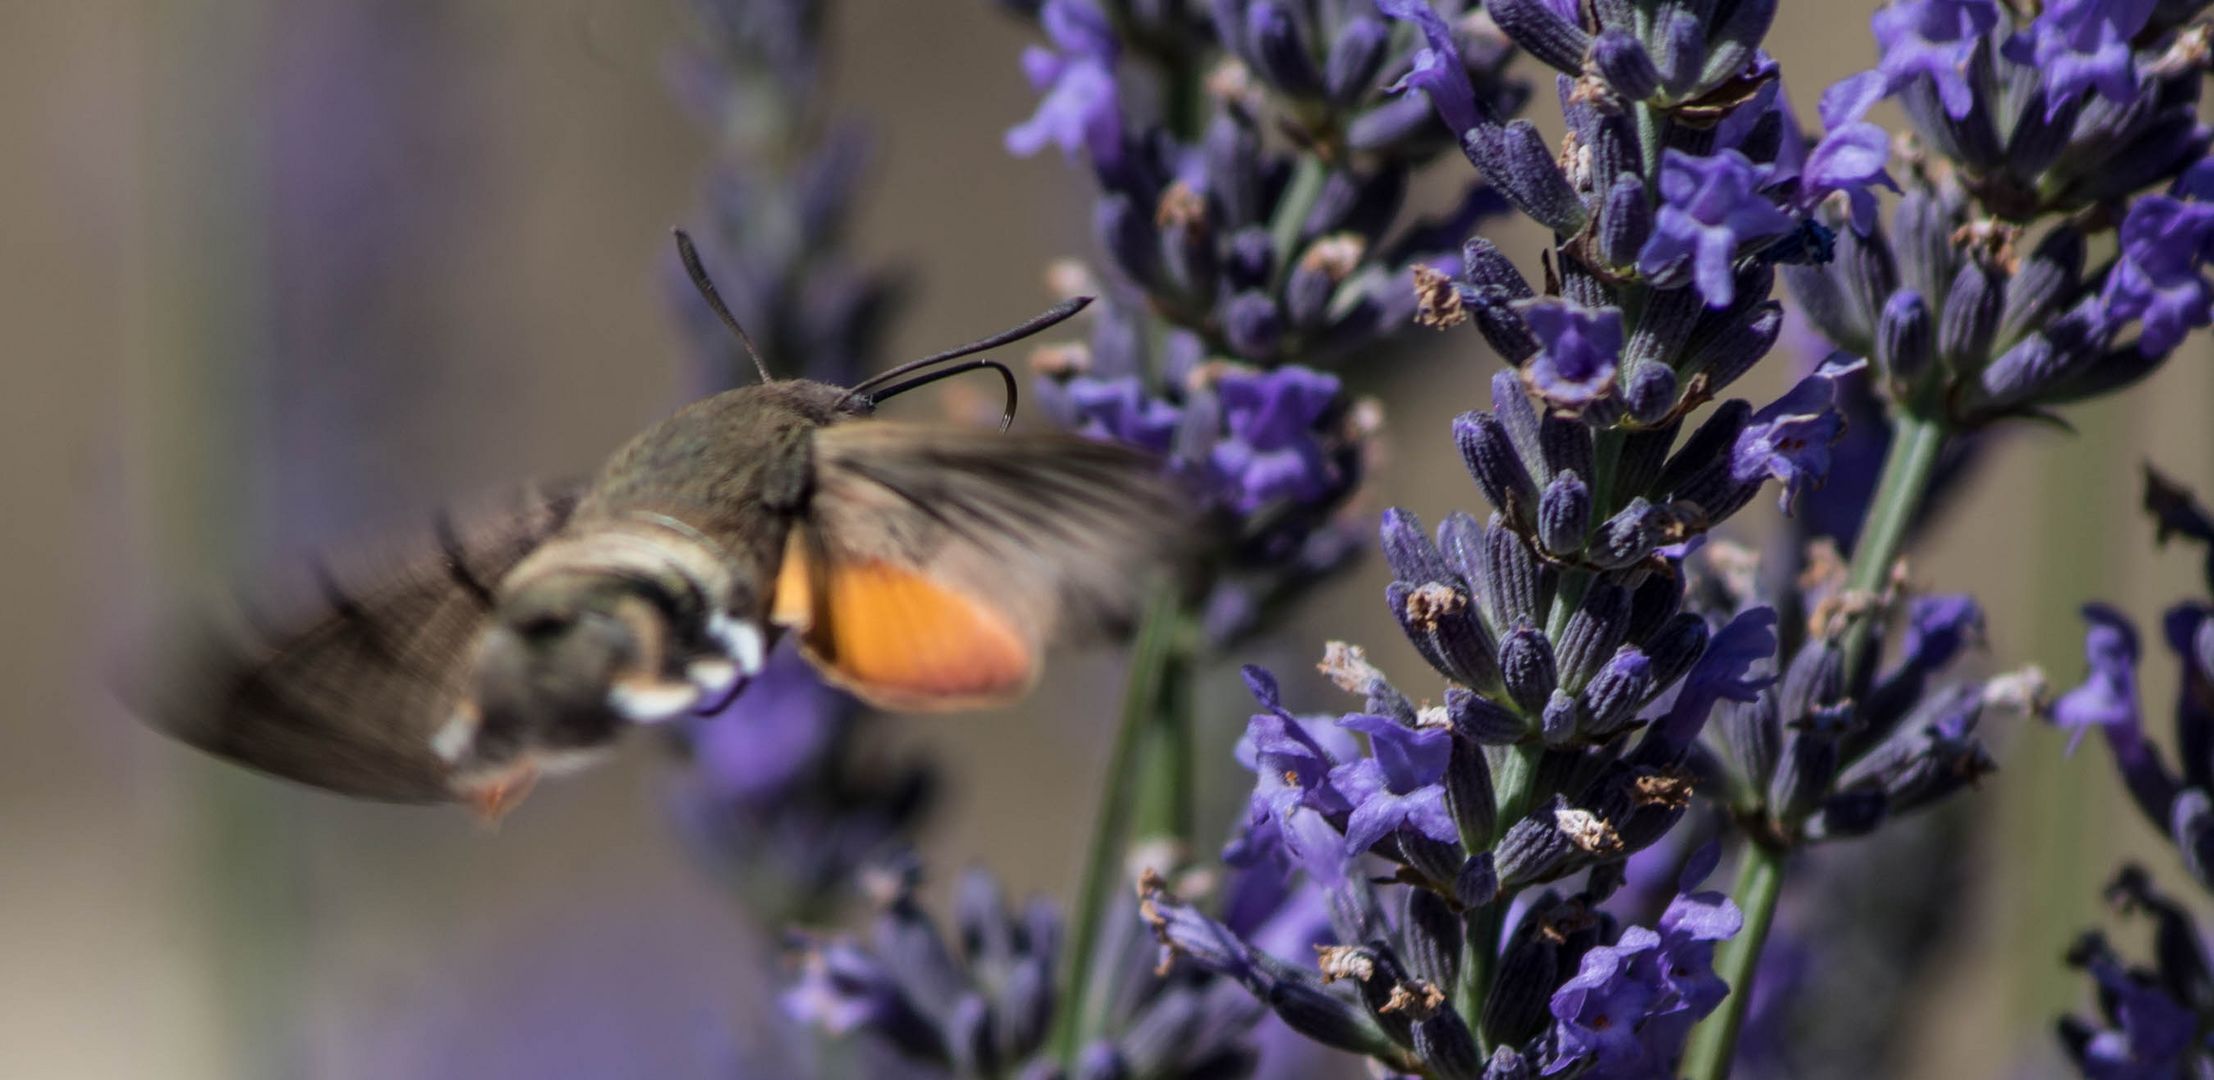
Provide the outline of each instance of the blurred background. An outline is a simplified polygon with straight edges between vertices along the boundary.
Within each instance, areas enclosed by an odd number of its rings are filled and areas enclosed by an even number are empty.
[[[668,297],[669,225],[696,220],[710,145],[669,93],[668,57],[690,28],[680,0],[84,0],[0,4],[1,309],[11,380],[0,396],[0,450],[8,509],[0,535],[0,676],[8,688],[0,771],[0,1070],[12,1077],[737,1075],[738,1028],[773,1014],[760,974],[775,958],[671,829],[668,754],[641,739],[613,767],[543,788],[495,834],[460,813],[354,804],[218,766],[139,727],[111,691],[146,618],[167,596],[251,573],[274,554],[417,518],[448,498],[583,469],[692,392],[684,335]],[[1046,303],[1046,264],[1088,244],[1087,184],[1058,158],[1010,159],[1000,137],[1034,105],[1015,59],[1031,32],[984,0],[841,5],[829,80],[837,108],[872,125],[878,141],[853,244],[862,260],[897,266],[909,292],[887,354],[913,356],[1007,325]],[[2044,1075],[2056,1067],[2049,1022],[2088,985],[2058,962],[2073,933],[2100,920],[2097,887],[2131,853],[2181,880],[2121,795],[2099,747],[2070,763],[2049,729],[1996,733],[2002,768],[1969,803],[1965,845],[1858,852],[1838,887],[1880,910],[1890,881],[1943,874],[1949,917],[1917,954],[1906,989],[1871,1003],[1865,972],[1889,957],[1814,959],[1797,993],[1858,1000],[1928,1076]],[[2214,493],[2214,382],[2202,336],[2148,383],[2070,415],[2077,432],[2019,429],[1996,445],[1914,556],[1918,582],[1979,595],[1989,610],[1991,665],[2041,664],[2062,689],[2081,677],[2079,602],[2109,597],[2145,624],[2198,580],[2188,551],[2157,551],[2137,504],[2141,461]],[[987,862],[1017,891],[1068,891],[1076,876],[1118,684],[1111,655],[1058,663],[1044,691],[1019,711],[881,724],[871,734],[940,759],[948,780],[923,853],[938,873]],[[1386,405],[1393,450],[1366,503],[1438,513],[1480,502],[1447,442],[1448,417],[1478,404],[1496,361],[1468,335],[1346,376]],[[1384,572],[1373,565],[1340,580],[1251,659],[1298,667],[1332,637],[1371,644],[1386,670],[1419,670],[1378,601]],[[1771,42],[1807,111],[1818,88],[1871,62],[1867,2],[1785,5]],[[1243,724],[1242,693],[1226,670],[1205,691],[1219,742]],[[1224,813],[1247,781],[1223,763],[1204,799]],[[2145,682],[2157,716],[2175,673],[2157,654]],[[1789,364],[1768,363],[1754,399],[1780,386]]]

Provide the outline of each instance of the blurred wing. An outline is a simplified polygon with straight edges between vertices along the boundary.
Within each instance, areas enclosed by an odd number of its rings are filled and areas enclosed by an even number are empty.
[[[474,643],[485,626],[497,583],[526,555],[563,526],[576,503],[575,494],[528,492],[507,505],[463,517],[441,514],[432,533],[411,548],[338,566],[316,563],[305,583],[270,588],[279,598],[276,616],[248,611],[248,629],[225,631],[203,619],[165,645],[171,658],[142,707],[156,726],[205,751],[271,774],[356,797],[416,802],[452,799],[447,764],[432,751],[432,740],[464,697]]]
[[[955,709],[1000,703],[1019,697],[1033,684],[1044,648],[1055,640],[1127,622],[1147,569],[1174,546],[1184,517],[1157,460],[1132,449],[1064,434],[1016,434],[884,421],[861,421],[825,428],[814,435],[814,489],[808,510],[788,546],[776,593],[776,622],[799,630],[809,655],[833,680],[878,705],[907,710]]]

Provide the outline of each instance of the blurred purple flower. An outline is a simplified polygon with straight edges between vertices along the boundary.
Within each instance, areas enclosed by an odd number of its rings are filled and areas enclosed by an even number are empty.
[[[1955,119],[1967,116],[1973,104],[1973,94],[1963,71],[1983,35],[1995,25],[1999,16],[1994,0],[1900,0],[1872,15],[1871,24],[1881,52],[1880,69],[1893,93],[1917,77],[1931,78],[1946,112]]]
[[[1323,449],[1315,426],[1336,404],[1341,384],[1336,377],[1294,365],[1267,371],[1233,370],[1216,382],[1226,436],[1213,447],[1211,463],[1227,504],[1248,514],[1273,501],[1311,502],[1326,498],[1338,484],[1337,472]]]
[[[1543,349],[1524,370],[1536,396],[1563,409],[1573,410],[1607,396],[1613,389],[1623,342],[1622,311],[1612,307],[1589,309],[1550,296],[1522,302],[1516,306]]]
[[[2164,195],[2147,195],[2132,204],[2120,230],[2121,253],[2107,279],[2101,298],[2109,327],[2135,320],[2141,322],[2138,350],[2149,356],[2163,355],[2174,349],[2191,329],[2207,325],[2214,316],[2214,287],[2205,278],[2204,267],[2214,251],[2214,204],[2181,201]]]
[[[1123,136],[1114,69],[1119,46],[1105,14],[1089,0],[1046,0],[1038,15],[1055,48],[1032,46],[1023,51],[1022,62],[1026,76],[1044,95],[1032,117],[1006,132],[1005,145],[1010,152],[1027,158],[1049,145],[1056,145],[1071,158],[1084,151],[1095,163],[1105,165],[1119,158]]]
[[[1801,380],[1781,398],[1756,412],[1733,444],[1731,473],[1739,482],[1752,482],[1766,475],[1784,485],[1778,501],[1788,514],[1800,492],[1821,484],[1831,465],[1831,448],[1844,434],[1844,419],[1837,406],[1837,380],[1861,368],[1867,362],[1858,360],[1843,366],[1828,364]]]
[[[2040,68],[2044,79],[2046,117],[2051,120],[2072,100],[2091,90],[2118,106],[2135,102],[2139,92],[2132,42],[2150,20],[2159,0],[2050,0],[2026,30],[2010,39],[2005,47],[2010,59]]]
[[[1864,119],[1866,111],[1885,95],[1884,76],[1872,70],[1840,81],[1824,92],[1819,105],[1826,131],[1824,137],[1809,153],[1801,169],[1798,206],[1806,211],[1833,194],[1842,193],[1847,197],[1853,229],[1865,236],[1876,225],[1877,203],[1873,188],[1879,186],[1898,192],[1899,186],[1886,170],[1891,136],[1882,128]]]

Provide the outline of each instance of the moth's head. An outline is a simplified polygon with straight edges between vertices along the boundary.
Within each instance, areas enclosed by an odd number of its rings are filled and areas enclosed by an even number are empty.
[[[497,597],[489,624],[479,637],[462,704],[432,746],[464,782],[527,762],[541,769],[584,761],[613,742],[627,724],[668,719],[736,689],[744,661],[758,667],[760,636],[753,635],[749,646],[724,618],[690,551],[632,531],[614,530],[553,543],[515,569]]]

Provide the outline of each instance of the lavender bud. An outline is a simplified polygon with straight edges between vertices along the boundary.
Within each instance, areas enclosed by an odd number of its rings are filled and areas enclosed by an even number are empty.
[[[1394,150],[1411,141],[1427,140],[1437,134],[1437,121],[1429,104],[1421,94],[1407,94],[1388,98],[1383,102],[1360,113],[1346,126],[1346,142],[1349,148],[1363,153]]]
[[[1323,91],[1323,75],[1315,69],[1312,56],[1292,14],[1281,0],[1257,0],[1247,9],[1245,33],[1249,59],[1268,82],[1296,97],[1314,97]]]
[[[1839,766],[1837,740],[1831,735],[1804,729],[1786,729],[1784,733],[1775,774],[1768,788],[1767,797],[1771,815],[1786,827],[1795,827],[1815,811],[1829,792]]]
[[[1108,194],[1101,198],[1094,212],[1094,224],[1099,244],[1127,277],[1143,286],[1157,286],[1161,281],[1157,264],[1160,243],[1155,233],[1150,211],[1140,209],[1126,195]]]
[[[1627,102],[1641,102],[1651,98],[1659,90],[1661,75],[1650,55],[1636,36],[1619,26],[1611,26],[1599,34],[1593,42],[1592,53],[1595,66],[1612,89]]]
[[[1615,485],[1621,493],[1634,495],[1649,492],[1662,470],[1681,427],[1681,420],[1677,419],[1653,428],[1630,431],[1624,435],[1615,470]]]
[[[1231,349],[1241,357],[1252,360],[1264,359],[1273,355],[1280,344],[1284,333],[1284,321],[1275,302],[1262,292],[1249,291],[1230,298],[1224,318],[1224,334]]]
[[[1510,889],[1556,878],[1569,871],[1571,863],[1582,854],[1569,831],[1559,824],[1563,815],[1588,814],[1569,807],[1564,797],[1556,794],[1548,806],[1537,810],[1511,826],[1494,850],[1497,872],[1503,887]]]
[[[1707,36],[1699,16],[1687,11],[1675,10],[1661,31],[1664,36],[1662,54],[1659,59],[1663,82],[1671,96],[1679,99],[1691,96],[1700,84],[1706,58]]]
[[[1804,822],[1801,832],[1810,842],[1844,839],[1869,835],[1889,818],[1889,800],[1880,789],[1864,788],[1838,792],[1823,801],[1822,808]]]
[[[1323,325],[1327,317],[1330,303],[1339,283],[1326,268],[1309,259],[1303,258],[1297,263],[1287,279],[1284,290],[1284,307],[1292,328],[1302,332],[1311,332]]]
[[[1480,165],[1488,178],[1521,211],[1557,232],[1571,236],[1581,231],[1589,218],[1580,198],[1560,170],[1543,135],[1527,120],[1517,120],[1498,130]]]
[[[1925,297],[1943,297],[1948,290],[1957,256],[1952,240],[1956,225],[1954,216],[1937,193],[1918,187],[1911,187],[1898,203],[1893,216],[1893,232],[1905,283]]]
[[[1483,9],[1502,30],[1537,59],[1571,76],[1580,75],[1584,58],[1591,45],[1590,37],[1581,28],[1561,17],[1552,5],[1542,0],[1491,0]]]
[[[1579,689],[1588,682],[1623,643],[1629,623],[1632,603],[1630,590],[1610,581],[1602,581],[1591,586],[1564,628],[1556,651],[1562,683],[1568,688]]]
[[[1550,554],[1564,557],[1582,549],[1591,510],[1591,495],[1588,487],[1574,471],[1558,473],[1546,488],[1539,501],[1537,531],[1541,547]]]
[[[1753,790],[1766,791],[1772,780],[1782,733],[1775,711],[1775,698],[1772,691],[1762,690],[1756,700],[1749,702],[1724,701],[1718,704],[1712,718],[1713,725],[1720,731],[1722,745],[1733,771],[1741,781]]]
[[[1785,280],[1801,311],[1816,331],[1840,348],[1857,355],[1867,355],[1872,349],[1857,318],[1858,312],[1848,306],[1843,286],[1836,273],[1837,262],[1820,265],[1785,265],[1782,269]]]
[[[1465,592],[1453,586],[1435,582],[1416,586],[1394,581],[1387,589],[1387,597],[1409,640],[1438,671],[1449,678],[1480,690],[1501,686],[1501,674],[1494,661],[1496,647]]]
[[[1673,366],[1679,352],[1691,337],[1705,309],[1703,300],[1694,288],[1662,289],[1651,293],[1625,345],[1624,360],[1626,367],[1652,363]]]
[[[1364,14],[1355,16],[1339,25],[1325,64],[1324,83],[1330,99],[1341,106],[1356,104],[1370,94],[1385,56],[1390,36],[1388,28],[1377,18]]]
[[[1680,498],[1695,476],[1717,471],[1727,475],[1729,454],[1739,434],[1745,427],[1752,413],[1751,406],[1741,399],[1730,399],[1719,405],[1668,459],[1650,490]]]
[[[1796,727],[1808,724],[1820,711],[1841,699],[1845,693],[1844,651],[1835,642],[1814,642],[1802,648],[1791,660],[1778,693],[1779,716],[1786,726]]]
[[[1168,223],[1160,229],[1161,261],[1166,281],[1177,295],[1202,303],[1211,301],[1218,285],[1219,265],[1215,241],[1200,209],[1187,213],[1168,213]],[[1188,188],[1177,186],[1163,200],[1181,197],[1202,206],[1201,199]]]
[[[1042,1046],[1048,1034],[1056,1005],[1053,976],[1049,963],[1042,957],[1032,955],[1024,958],[1013,967],[1000,991],[996,1014],[1000,1019],[1000,1056],[1002,1061],[1019,1061],[1031,1056]]]
[[[1955,370],[1973,370],[1988,357],[2005,302],[2005,290],[1980,260],[1970,259],[1960,270],[1946,299],[1938,331],[1938,353]]]
[[[1558,684],[1557,668],[1552,645],[1545,634],[1528,624],[1522,624],[1509,631],[1499,645],[1498,666],[1507,694],[1526,716],[1538,717]]]
[[[1530,1065],[1512,1046],[1500,1045],[1494,1051],[1483,1072],[1483,1080],[1531,1080],[1534,1074]]]
[[[1465,464],[1488,500],[1520,530],[1529,530],[1538,500],[1537,489],[1508,435],[1507,430],[1493,414],[1470,411],[1457,417],[1454,423],[1454,434]]]
[[[1472,286],[1480,290],[1497,290],[1511,300],[1529,299],[1535,296],[1535,292],[1520,272],[1497,248],[1493,242],[1480,236],[1472,236],[1464,243],[1462,254],[1464,279]]]
[[[1474,908],[1491,902],[1498,894],[1499,885],[1491,850],[1485,850],[1471,856],[1463,865],[1454,883],[1455,899],[1465,908]]]
[[[1431,1074],[1443,1080],[1483,1080],[1484,1060],[1473,1034],[1464,1019],[1447,1004],[1416,1024],[1413,1031],[1413,1048],[1418,1058]]]
[[[1491,844],[1496,826],[1496,795],[1486,754],[1481,743],[1458,732],[1452,744],[1444,781],[1446,803],[1455,821],[1463,848],[1482,851]]]
[[[991,1026],[992,1015],[988,1004],[981,995],[972,992],[962,996],[955,1005],[946,1023],[946,1038],[955,1069],[963,1075],[993,1075],[1000,1070]]]
[[[2048,109],[2035,106],[2020,109],[2014,128],[2009,137],[2004,155],[2010,172],[2019,176],[2035,176],[2044,172],[2057,161],[2072,139],[2081,107],[2080,99],[2071,98],[2062,102],[2048,119]],[[2031,79],[2031,85],[2040,87],[2040,80]]]
[[[1523,719],[1505,707],[1481,695],[1460,687],[1450,687],[1445,694],[1445,707],[1454,730],[1463,737],[1485,745],[1507,745],[1517,741],[1526,733],[1526,725]]]
[[[1686,372],[1705,375],[1707,392],[1716,393],[1734,382],[1772,349],[1781,332],[1784,320],[1782,304],[1771,300],[1758,304],[1702,342],[1685,366]]]
[[[1588,718],[1587,735],[1596,742],[1609,738],[1634,719],[1637,710],[1654,688],[1651,661],[1635,645],[1620,648],[1587,684],[1581,694],[1583,709]]]
[[[2055,201],[2101,203],[2123,198],[2181,171],[2192,161],[2206,154],[2207,140],[2192,106],[2185,104],[2171,110],[2120,151],[2100,163],[2100,167],[2076,175]]]
[[[1217,112],[1206,131],[1202,147],[1209,190],[1221,207],[1225,220],[1230,223],[1255,222],[1263,217],[1260,168],[1261,150],[1258,134],[1231,111]]]
[[[1287,1026],[1323,1045],[1354,1053],[1365,1054],[1384,1039],[1384,1034],[1362,1010],[1338,996],[1303,981],[1285,980],[1267,990],[1266,1003]]]
[[[2005,289],[2006,299],[1996,339],[2003,344],[2013,342],[2040,326],[2071,304],[2080,286],[2088,245],[2081,230],[2064,224],[2047,233]]]
[[[1550,894],[1529,909],[1501,956],[1491,992],[1485,996],[1480,1027],[1494,1045],[1525,1045],[1540,1036],[1552,1019],[1546,1005],[1561,979],[1561,947],[1557,934],[1535,926],[1549,916]]]
[[[1838,234],[1837,267],[1850,299],[1855,328],[1865,327],[1852,336],[1854,340],[1872,342],[1878,315],[1886,301],[1899,287],[1899,275],[1888,237],[1882,229],[1875,229],[1864,236],[1851,229],[1844,229]]]
[[[1634,367],[1623,379],[1623,397],[1631,416],[1642,424],[1657,424],[1675,408],[1679,386],[1676,374],[1672,369],[1658,363],[1648,363]]]
[[[1383,515],[1379,530],[1382,551],[1396,578],[1410,583],[1455,582],[1458,577],[1447,564],[1439,550],[1427,536],[1418,518],[1411,512],[1398,508],[1389,508]]]
[[[1508,526],[1503,515],[1494,514],[1487,527],[1484,582],[1486,598],[1491,605],[1490,618],[1492,626],[1509,627],[1522,623],[1534,624],[1544,616],[1551,602],[1554,585],[1554,570],[1541,563],[1524,538]]]
[[[1708,40],[1710,52],[1702,68],[1702,82],[1709,85],[1722,82],[1740,73],[1752,60],[1769,30],[1779,5],[1779,0],[1740,0],[1727,16],[1710,34]],[[1764,156],[1746,149],[1754,160],[1768,160]]]
[[[1274,273],[1277,252],[1267,230],[1259,226],[1247,226],[1231,236],[1229,247],[1229,255],[1222,268],[1226,284],[1229,288],[1249,290],[1264,288]]]
[[[1437,545],[1447,566],[1478,591],[1478,601],[1488,612],[1490,603],[1483,579],[1486,540],[1484,526],[1471,515],[1463,511],[1451,511],[1437,529]]]
[[[1407,889],[1405,907],[1401,924],[1407,964],[1416,977],[1439,986],[1453,986],[1457,979],[1463,937],[1461,920],[1439,895],[1426,889]]]
[[[1547,702],[1541,718],[1540,731],[1546,746],[1557,749],[1569,746],[1575,741],[1584,723],[1583,713],[1576,698],[1562,690],[1555,690]]]
[[[1885,305],[1879,325],[1875,358],[1879,366],[1896,385],[1914,386],[1929,369],[1934,356],[1934,332],[1928,308],[1920,293],[1906,288],[1895,294]]]
[[[1665,539],[1673,520],[1672,516],[1640,495],[1600,526],[1587,552],[1587,559],[1603,569],[1618,569],[1637,563],[1653,553]]]
[[[1539,457],[1550,477],[1570,470],[1586,477],[1592,475],[1594,447],[1590,426],[1579,419],[1547,413],[1539,422]]]
[[[1652,686],[1664,690],[1683,676],[1705,651],[1710,632],[1702,619],[1693,612],[1680,612],[1642,645],[1651,663]]]
[[[1392,835],[1389,842],[1397,847],[1401,862],[1425,880],[1436,886],[1450,884],[1459,872],[1464,856],[1458,843],[1442,842],[1418,833],[1401,831]]]
[[[1519,376],[1514,371],[1501,371],[1494,375],[1490,384],[1493,415],[1503,427],[1516,455],[1530,470],[1533,481],[1550,478],[1542,422]]]
[[[1611,266],[1620,267],[1633,265],[1640,250],[1651,234],[1654,219],[1643,181],[1637,177],[1626,175],[1615,181],[1602,206],[1596,239],[1598,255]]]
[[[1646,574],[1633,591],[1632,612],[1627,638],[1630,642],[1642,642],[1680,610],[1685,593],[1684,576],[1676,573],[1655,572]]]

